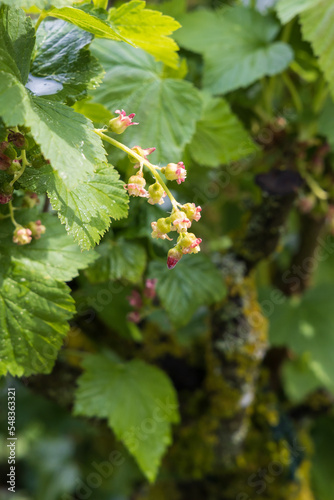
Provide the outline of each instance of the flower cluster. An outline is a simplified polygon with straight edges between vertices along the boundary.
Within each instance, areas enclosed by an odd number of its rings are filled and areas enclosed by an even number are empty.
[[[128,321],[135,323],[139,323],[144,313],[144,308],[149,305],[156,295],[156,287],[157,279],[147,279],[145,283],[145,287],[141,294],[138,290],[132,290],[130,295],[127,297],[128,303],[135,309],[127,315]]]
[[[44,225],[40,222],[42,221],[38,220],[35,222],[31,222],[25,227],[18,225],[14,231],[13,236],[13,242],[19,245],[24,245],[28,244],[33,240],[31,238],[40,239],[41,235],[45,233],[46,229]]]
[[[147,198],[149,204],[163,204],[167,195],[173,206],[170,216],[152,222],[152,237],[173,241],[169,234],[175,230],[178,234],[177,241],[175,247],[168,251],[167,265],[170,270],[174,267],[184,254],[193,253],[198,253],[200,250],[200,244],[202,240],[187,230],[191,227],[193,221],[198,221],[201,216],[201,207],[197,206],[193,203],[187,203],[183,205],[177,202],[172,194],[169,190],[160,174],[164,174],[166,180],[175,181],[180,184],[186,180],[187,172],[183,162],[173,163],[168,163],[166,167],[161,167],[154,165],[147,160],[147,156],[155,151],[154,147],[145,149],[139,146],[135,146],[131,149],[116,141],[105,136],[102,136],[111,143],[127,152],[131,162],[135,163],[134,168],[139,168],[138,172],[129,178],[125,188],[131,196]],[[138,124],[131,122],[135,114],[126,115],[124,110],[120,111],[118,110],[114,112],[120,115],[109,122],[109,130],[118,134],[123,133],[128,126]],[[153,176],[156,181],[146,189],[146,180],[144,176],[144,166],[146,166]]]

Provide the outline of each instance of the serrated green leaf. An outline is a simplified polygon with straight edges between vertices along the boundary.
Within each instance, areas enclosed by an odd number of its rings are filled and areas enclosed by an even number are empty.
[[[297,15],[310,8],[316,4],[319,0],[279,0],[276,5],[277,14],[282,23],[285,24],[287,23]]]
[[[89,355],[83,360],[84,373],[79,379],[74,410],[75,415],[106,418],[118,439],[122,440],[130,452],[134,456],[143,472],[151,482],[155,479],[162,457],[166,449],[171,442],[171,424],[179,422],[178,406],[176,394],[171,382],[164,373],[156,367],[147,364],[139,360],[135,360],[124,363],[119,361],[115,356]]]
[[[303,37],[310,42],[316,55],[319,58],[318,61],[320,68],[323,72],[326,80],[329,84],[332,96],[334,96],[334,5],[332,0],[318,0],[315,6],[302,13],[300,19],[301,19],[302,31]]]
[[[120,180],[117,171],[110,165],[104,164],[97,168],[95,174],[71,189],[67,186],[67,181],[62,178],[48,166],[37,169],[27,169],[22,179],[25,187],[38,192],[47,190],[53,208],[58,211],[60,220],[65,226],[67,231],[80,246],[83,250],[87,250],[95,245],[110,226],[110,218],[117,219],[127,216],[128,206],[128,197],[124,188],[124,183]]]
[[[327,285],[323,284],[313,288],[305,292],[302,298],[296,298],[288,299],[282,304],[276,306],[273,313],[270,317],[270,329],[269,333],[271,344],[279,346],[285,345],[297,354],[302,355],[308,354],[309,358],[309,365],[316,376],[320,384],[326,386],[329,390],[334,391],[334,367],[332,357],[334,346],[334,337],[332,325],[332,307],[334,296],[334,289],[333,285]]]
[[[75,25],[82,29],[91,33],[97,37],[112,40],[131,42],[120,35],[117,30],[113,29],[110,25],[100,18],[95,16],[90,13],[80,9],[72,7],[66,7],[58,9],[54,9],[48,13],[49,16],[64,20]]]
[[[49,214],[37,214],[33,215],[32,210],[24,210],[16,212],[15,216],[18,223],[25,225],[33,220],[40,219],[42,223],[46,228],[45,234],[38,240],[33,239],[29,245],[24,246],[20,246],[12,242],[13,226],[9,218],[1,222],[0,251],[0,255],[9,255],[23,264],[31,270],[35,270],[39,275],[53,278],[58,280],[69,281],[78,275],[78,271],[85,268],[96,260],[98,256],[95,252],[81,252],[80,249],[67,234],[64,228],[56,217]]]
[[[31,133],[36,141],[40,146],[44,157],[50,160],[53,169],[57,171],[60,178],[63,179],[68,187],[74,187],[86,177],[92,175],[97,166],[105,161],[105,152],[101,140],[94,131],[92,123],[83,116],[75,112],[70,108],[61,104],[49,102],[41,98],[35,97],[32,99],[33,105],[33,114],[26,117],[25,124],[31,128]]]
[[[28,78],[29,71],[32,52],[35,44],[35,31],[31,19],[25,16],[24,12],[20,9],[11,8],[4,6],[0,6],[0,48],[3,50],[8,52],[15,62],[20,73],[21,81],[25,84]]]
[[[196,120],[200,117],[202,102],[198,91],[190,82],[174,79],[164,79],[162,75],[162,64],[155,61],[153,57],[139,49],[135,49],[125,44],[97,40],[92,45],[92,51],[99,59],[106,71],[106,75],[102,84],[94,93],[94,99],[98,102],[103,103],[112,113],[116,109],[123,108],[129,113],[134,112],[140,125],[130,127],[126,132],[127,144],[131,146],[140,145],[144,147],[157,147],[156,152],[151,155],[152,161],[157,162],[167,162],[179,161],[183,148],[190,140],[195,130]]]
[[[137,243],[120,239],[116,241],[110,239],[104,242],[98,247],[97,252],[101,256],[90,268],[86,270],[86,275],[91,283],[97,283],[106,282],[110,280],[114,280],[123,279],[136,284],[141,278],[146,266],[146,253],[143,247]]]
[[[224,297],[226,290],[221,276],[218,270],[207,257],[201,254],[184,256],[173,270],[168,270],[166,263],[156,262],[151,263],[149,269],[150,278],[157,278],[156,290],[163,306],[166,310],[173,323],[180,326],[186,324],[191,318],[198,307],[220,301]]]
[[[203,87],[215,94],[224,94],[233,90],[250,85],[262,77],[275,75],[287,68],[293,57],[293,52],[288,44],[274,41],[280,27],[272,16],[264,16],[255,10],[242,7],[234,7],[232,8],[225,8],[215,12],[211,11],[201,10],[188,14],[180,19],[183,28],[174,36],[181,46],[204,55],[204,66]]]
[[[225,99],[213,98],[206,96],[201,120],[197,124],[195,133],[189,146],[189,152],[193,159],[198,163],[205,166],[214,167],[234,161],[238,160],[255,152],[257,148],[242,124],[237,117],[231,110]]]
[[[118,8],[112,8],[109,12],[109,19],[117,28],[120,34],[126,39],[132,41],[134,45],[143,49],[150,54],[154,56],[156,60],[164,62],[166,65],[177,68],[179,60],[177,52],[178,47],[174,39],[167,37],[180,28],[180,24],[171,17],[164,15],[158,11],[145,9],[146,1],[133,0],[128,3],[123,4]]]
[[[0,376],[5,375],[7,372],[14,376],[28,376],[35,373],[50,373],[60,347],[69,327],[67,322],[75,312],[73,300],[70,296],[70,289],[63,283],[41,274],[14,258],[10,261],[2,257],[0,268],[0,329],[1,333],[0,344]]]
[[[39,95],[46,95],[49,100],[65,101],[68,104],[72,105],[76,100],[81,99],[86,95],[87,89],[91,89],[98,85],[102,80],[103,76],[103,69],[96,59],[90,53],[88,46],[93,39],[93,35],[83,31],[78,28],[60,20],[48,20],[43,22],[37,32],[37,38],[35,55],[31,70],[32,75],[35,77],[35,86],[40,85],[40,91]],[[61,84],[61,90],[52,95],[48,95],[45,86],[49,81],[53,82],[57,82]],[[30,84],[28,88],[38,95],[38,94]]]
[[[53,169],[56,170],[67,186],[72,188],[88,176],[93,173],[96,167],[105,161],[105,152],[102,142],[95,132],[92,123],[87,119],[70,108],[59,103],[47,101],[40,97],[30,96],[20,82],[13,76],[9,74],[2,74],[4,78],[0,78],[0,114],[7,126],[24,125],[31,129],[31,133],[37,144],[39,144],[44,157],[50,161]]]

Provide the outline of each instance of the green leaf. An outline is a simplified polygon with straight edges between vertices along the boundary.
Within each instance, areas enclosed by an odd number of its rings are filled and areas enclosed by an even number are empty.
[[[277,14],[282,23],[285,24],[287,23],[297,15],[310,8],[316,4],[320,0],[279,0],[276,5]]]
[[[132,0],[128,3],[123,4],[118,8],[112,8],[109,12],[109,19],[117,28],[119,32],[125,39],[130,40],[134,45],[143,49],[157,59],[172,67],[177,68],[179,60],[177,53],[178,47],[174,40],[168,37],[174,31],[180,28],[180,24],[171,17],[164,15],[158,11],[145,9],[145,1]]]
[[[92,123],[83,116],[75,112],[70,108],[61,104],[48,102],[45,99],[34,97],[32,101],[33,103],[33,114],[26,117],[25,124],[31,128],[31,133],[36,141],[40,146],[44,157],[50,160],[53,169],[57,171],[60,178],[63,179],[68,187],[74,187],[89,175],[92,175],[97,166],[105,161],[105,152],[101,140],[94,131]]]
[[[21,81],[25,84],[28,78],[29,71],[32,52],[35,44],[35,31],[31,19],[25,15],[22,9],[9,8],[5,6],[0,6],[0,48],[8,52],[15,62],[20,73],[21,77]]]
[[[10,255],[31,270],[34,270],[42,276],[50,277],[58,280],[69,281],[78,275],[78,271],[85,268],[96,260],[98,256],[96,252],[81,252],[80,249],[67,234],[64,227],[61,225],[56,217],[49,214],[38,214],[32,215],[32,210],[24,210],[16,212],[15,216],[18,223],[25,225],[35,219],[39,218],[46,227],[46,233],[38,240],[33,239],[29,245],[24,246],[20,246],[12,242],[13,226],[11,221],[7,219],[1,222],[0,254],[5,255]]]
[[[318,0],[316,6],[302,13],[301,17],[302,33],[304,38],[311,43],[315,54],[319,57],[318,62],[321,70],[323,71],[325,78],[329,84],[332,95],[334,97],[334,6],[332,0]]]
[[[100,124],[104,124],[108,123],[110,119],[112,119],[114,115],[101,104],[97,103],[91,102],[87,99],[75,103],[73,109],[77,112],[83,114],[87,118],[95,123]]]
[[[334,148],[334,104],[331,98],[328,98],[326,101],[322,111],[319,117],[318,126],[318,132],[326,137],[330,145]]]
[[[282,371],[282,379],[285,391],[287,395],[294,404],[301,403],[306,396],[322,386],[321,382],[312,368],[312,361],[307,354],[306,356],[299,357],[299,359],[291,361],[287,361],[283,364]]]
[[[137,341],[140,339],[140,333],[138,334],[138,326],[128,321],[128,314],[134,310],[130,305],[127,297],[131,295],[133,285],[124,286],[124,284],[119,282],[112,281],[98,284],[92,284],[86,281],[74,294],[74,296],[78,312],[83,316],[89,318],[96,313],[101,321],[113,332],[117,332],[120,336]],[[132,330],[135,326],[135,332]]]
[[[224,296],[226,291],[224,286],[222,277],[217,269],[206,256],[199,254],[198,255],[184,256],[173,270],[168,270],[166,264],[156,261],[151,263],[149,270],[150,277],[159,279],[156,286],[157,293],[172,322],[177,325],[185,325],[191,318],[198,307],[220,301]]]
[[[53,208],[58,211],[59,217],[68,232],[80,246],[84,250],[88,250],[99,241],[110,225],[110,218],[117,219],[127,216],[128,206],[128,197],[117,172],[111,165],[101,165],[92,176],[71,189],[67,185],[66,179],[61,178],[56,172],[52,172],[51,167],[47,166],[37,169],[27,168],[22,180],[26,188],[40,192],[47,190]]]
[[[49,16],[64,20],[75,25],[84,30],[100,38],[104,38],[112,40],[131,42],[123,37],[107,23],[101,19],[83,10],[72,7],[66,7],[58,9],[54,9],[48,13]]]
[[[109,42],[100,40],[92,44],[93,53],[98,57],[107,72],[102,84],[94,93],[94,99],[103,104],[111,111],[121,108],[125,109],[128,113],[136,112],[136,119],[141,125],[131,127],[126,131],[127,143],[131,147],[138,144],[144,147],[156,147],[157,151],[151,155],[153,162],[167,162],[179,161],[183,148],[190,140],[195,130],[196,120],[200,117],[202,102],[199,93],[191,83],[181,80],[168,78],[164,79],[162,75],[162,64],[155,61],[153,57],[141,50],[132,48],[125,44]]]
[[[199,10],[184,16],[180,20],[183,28],[174,36],[181,46],[204,55],[204,73],[203,82],[204,88],[215,94],[223,94],[239,88],[248,86],[264,76],[271,76],[279,73],[286,69],[293,58],[293,52],[287,43],[273,41],[281,28],[272,16],[264,16],[255,10],[242,7],[226,8],[216,11]]]
[[[187,5],[186,0],[166,0],[166,1],[156,4],[151,4],[150,2],[150,9],[158,10],[164,14],[174,17],[178,18],[180,16],[185,13]]]
[[[257,148],[249,135],[235,114],[233,114],[228,104],[224,99],[206,97],[201,120],[197,124],[195,133],[189,146],[189,152],[193,159],[198,163],[205,166],[214,167],[234,161],[238,160],[255,152]]]
[[[64,337],[67,333],[69,328],[67,321],[71,318],[75,310],[73,300],[70,296],[70,290],[64,283],[57,281],[46,275],[38,273],[37,269],[33,269],[13,257],[11,262],[6,258],[2,257],[0,268],[0,376],[5,375],[7,372],[14,376],[28,376],[35,373],[50,373]]]
[[[272,344],[276,346],[285,345],[297,354],[303,356],[306,352],[309,357],[308,363],[318,380],[320,385],[326,386],[329,390],[334,391],[334,367],[332,357],[334,346],[334,337],[332,325],[332,316],[334,293],[334,286],[324,284],[313,288],[305,292],[302,298],[299,299],[295,297],[287,300],[281,305],[276,305],[273,313],[270,317],[270,339]]]
[[[49,20],[43,22],[37,32],[37,40],[35,57],[30,71],[35,78],[35,84],[40,86],[39,95],[47,95],[47,85],[50,81],[60,83],[61,90],[57,92],[52,96],[48,94],[47,99],[51,100],[64,101],[71,105],[77,100],[83,98],[87,93],[87,89],[91,89],[95,87],[102,81],[103,73],[103,69],[95,58],[90,53],[88,46],[93,39],[93,35],[83,31],[78,28],[60,20]],[[29,89],[34,91],[30,84]]]
[[[100,8],[107,9],[108,4],[108,0],[93,0],[93,1],[95,7]]]
[[[67,187],[73,188],[95,170],[96,166],[105,161],[105,152],[101,140],[94,131],[92,123],[83,116],[75,112],[70,108],[59,103],[47,101],[39,97],[31,97],[19,81],[13,76],[9,74],[2,74],[0,81],[0,110],[2,118],[7,126],[24,125],[31,129],[31,133],[46,159],[50,160],[53,169],[57,171],[60,178],[66,183]]]
[[[122,440],[131,453],[136,459],[142,471],[151,482],[155,479],[162,457],[172,438],[171,429],[171,424],[179,421],[178,407],[176,393],[170,381],[162,371],[139,360],[135,360],[124,363],[120,361],[114,356],[97,355],[87,355],[83,360],[84,373],[79,379],[74,410],[75,415],[81,415],[91,417],[107,418],[110,426],[115,433],[118,439]]]
[[[114,280],[123,279],[136,284],[141,278],[145,269],[146,263],[146,253],[143,247],[137,243],[120,239],[116,241],[110,239],[100,244],[97,250],[101,257],[85,272],[91,283],[97,283],[106,282],[110,280]]]

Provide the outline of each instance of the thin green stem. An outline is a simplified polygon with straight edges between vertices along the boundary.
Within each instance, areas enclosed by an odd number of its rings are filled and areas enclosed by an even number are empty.
[[[134,158],[137,159],[140,164],[144,164],[150,171],[156,180],[163,188],[167,195],[171,201],[173,208],[177,209],[178,203],[174,197],[157,171],[158,167],[150,163],[148,160],[144,159],[138,154],[123,144],[113,138],[110,137],[105,134],[99,129],[95,129],[95,131],[101,138],[130,155]]]
[[[282,75],[282,78],[284,83],[288,89],[290,93],[292,99],[297,111],[301,113],[303,109],[303,105],[297,90],[292,80],[289,75],[285,71]]]
[[[319,113],[323,107],[329,92],[328,86],[326,81],[322,78],[320,81],[314,100],[313,105],[313,109],[315,113]]]
[[[302,173],[304,174],[302,174],[306,181],[309,187],[316,197],[320,199],[320,200],[324,200],[328,199],[328,193],[323,189],[319,186],[319,185],[309,173],[305,172]]]
[[[15,227],[19,227],[19,225],[16,221],[14,215],[14,210],[11,200],[8,204],[9,208],[9,216],[11,220],[11,221]]]
[[[289,41],[293,25],[294,25],[294,19],[293,19],[287,24],[286,24],[282,31],[281,38],[280,36],[281,41],[286,43]]]
[[[37,30],[42,21],[48,16],[48,13],[44,10],[43,9],[39,16],[36,22],[35,27],[35,32],[37,32]]]
[[[13,186],[16,181],[22,176],[27,165],[29,164],[26,157],[26,152],[23,148],[21,151],[22,164],[22,168],[19,171],[15,173],[11,182],[10,183],[11,186]]]

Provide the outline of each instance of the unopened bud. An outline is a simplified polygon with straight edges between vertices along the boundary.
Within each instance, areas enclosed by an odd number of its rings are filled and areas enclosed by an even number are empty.
[[[183,254],[180,251],[177,247],[173,247],[175,248],[170,249],[168,253],[167,260],[167,265],[168,269],[173,269],[182,257]]]

